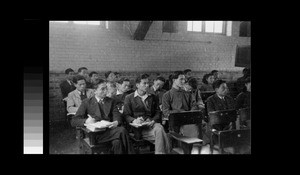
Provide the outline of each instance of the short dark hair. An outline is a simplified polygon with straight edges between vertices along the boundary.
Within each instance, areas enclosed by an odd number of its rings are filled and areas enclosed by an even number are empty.
[[[72,82],[73,80],[73,83],[77,84],[79,80],[85,80],[86,81],[85,77],[81,75],[76,75],[75,77],[74,75]]]
[[[190,69],[186,69],[183,71],[185,75],[186,74],[189,72],[192,72],[192,70]]]
[[[251,77],[247,77],[244,82],[246,84],[251,82]]]
[[[78,72],[79,74],[82,70],[86,69],[84,70],[89,70],[85,67],[80,67],[78,70]]]
[[[213,70],[212,69],[211,74],[217,73],[219,71],[217,70]]]
[[[106,79],[107,79],[110,74],[110,73],[114,73],[111,71],[109,71],[104,74]]]
[[[172,77],[172,79],[178,79],[179,75],[185,75],[183,71],[175,71]]]
[[[89,72],[89,77],[92,77],[94,73],[95,74],[99,74],[97,72],[93,71],[90,73]]]
[[[159,80],[165,83],[165,81],[166,81],[164,77],[161,76],[157,76],[155,80]]]
[[[107,83],[107,81],[102,79],[98,79],[100,80],[97,82],[98,83],[94,85],[94,89],[97,89],[99,85],[104,84],[102,83]]]
[[[136,78],[135,82],[136,84],[140,83],[142,79],[148,79],[149,77],[149,75],[147,74],[142,74]]]
[[[226,83],[226,81],[220,79],[215,81],[214,81],[212,85],[213,87],[213,89],[219,88],[221,84]]]
[[[196,78],[192,77],[188,78],[187,82],[193,89],[197,89],[198,83]]]
[[[130,82],[131,81],[127,78],[121,77],[123,78],[121,78],[116,82],[119,84],[123,84],[124,81],[126,81]]]
[[[208,73],[204,75],[202,79],[202,81],[204,84],[208,84],[207,78],[210,78],[208,77],[213,76],[213,73]]]
[[[65,70],[65,74],[69,74],[69,72],[74,72],[74,70],[70,68],[69,68]]]
[[[243,69],[243,72],[244,76],[249,76],[250,74],[250,68],[247,68],[247,67]]]

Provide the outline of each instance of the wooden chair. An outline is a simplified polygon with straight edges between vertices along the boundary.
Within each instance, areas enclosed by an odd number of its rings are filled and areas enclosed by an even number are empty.
[[[168,133],[172,142],[172,146],[173,150],[172,151],[176,153],[191,154],[192,149],[194,144],[198,144],[199,148],[199,150],[201,150],[203,141],[202,138],[202,119],[203,115],[201,111],[186,111],[188,112],[184,112],[174,113],[170,114],[169,119],[170,132]],[[189,124],[195,124],[198,128],[198,133],[199,133],[197,138],[185,136],[180,133],[180,127],[184,125],[188,125]]]
[[[142,138],[141,132],[142,128],[136,128],[132,126],[130,126],[129,133],[130,139],[132,142],[132,144],[136,154],[154,154],[155,152],[155,148],[154,141],[149,141]]]
[[[250,115],[251,108],[243,108],[241,109],[240,109],[236,112],[238,112],[239,120],[239,124],[241,129],[251,128],[251,113]]]
[[[217,111],[209,112],[209,123],[211,130],[210,151],[212,155],[214,149],[218,149],[220,154],[224,154],[225,153],[224,148],[226,148],[230,147],[234,148],[232,153],[236,153],[239,148],[244,145],[250,145],[250,130],[248,129],[235,130],[235,122],[237,118],[237,111],[235,110],[223,110],[221,111]],[[232,130],[227,130],[219,131],[215,129],[212,129],[213,125],[220,124],[224,124],[226,123],[232,123]],[[217,140],[214,139],[214,136],[217,136]],[[216,145],[215,141],[219,142]]]
[[[110,147],[111,149],[111,144],[109,143],[97,143],[96,136],[101,133],[106,130],[105,129],[97,131],[91,131],[85,127],[76,127],[76,139],[78,140],[79,148],[79,153],[82,154],[110,154],[112,153]]]

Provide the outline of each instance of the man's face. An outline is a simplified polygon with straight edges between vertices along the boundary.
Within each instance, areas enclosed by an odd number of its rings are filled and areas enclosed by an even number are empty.
[[[95,92],[95,94],[97,97],[102,99],[103,98],[107,96],[108,89],[107,88],[107,84],[105,83],[100,83],[102,84],[98,85],[98,87]]]
[[[187,78],[191,77],[192,73],[191,72],[187,72],[185,76],[187,77],[185,78]]]
[[[78,73],[86,78],[89,78],[88,73],[89,72],[85,69],[83,69],[82,71],[81,69],[81,72]]]
[[[119,90],[119,91],[123,92],[123,93],[128,91],[129,90],[130,82],[128,81],[123,81],[123,83],[122,84],[118,84]]]
[[[110,73],[107,79],[109,81],[116,81],[116,75],[114,73]]]
[[[107,85],[107,96],[109,97],[113,97],[111,96],[116,95],[117,89],[109,84],[108,82]]]
[[[142,79],[140,83],[136,84],[136,85],[138,89],[139,90],[143,92],[147,92],[146,91],[149,86],[149,79],[148,78],[146,79]]]
[[[207,79],[208,84],[212,84],[214,82],[215,78],[214,76],[209,76]]]
[[[90,79],[91,79],[92,82],[95,83],[99,80],[96,80],[99,78],[98,74],[93,74]]]
[[[184,86],[185,91],[190,92],[192,91],[192,88],[187,82]]]
[[[86,84],[85,80],[81,80],[77,81],[77,84],[75,84],[77,90],[80,91],[84,91],[86,88]]]
[[[183,88],[185,83],[185,75],[179,75],[177,79],[174,79],[174,81],[175,85],[181,88]]]
[[[160,89],[164,86],[164,82],[160,80],[155,80],[153,85],[156,89]]]
[[[221,96],[225,96],[228,92],[228,88],[226,83],[222,83],[219,88],[216,88],[216,93]]]
[[[72,71],[67,74],[67,78],[68,80],[72,80],[72,79],[75,74],[76,73]]]

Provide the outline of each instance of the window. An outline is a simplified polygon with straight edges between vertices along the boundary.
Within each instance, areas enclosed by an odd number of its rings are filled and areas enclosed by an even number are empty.
[[[75,25],[76,24],[82,24],[95,25],[100,25],[100,21],[73,21]]]
[[[205,33],[222,34],[226,34],[226,32],[228,29],[227,22],[225,21],[188,21],[187,24],[187,31],[200,32]],[[230,26],[231,28],[231,25]]]

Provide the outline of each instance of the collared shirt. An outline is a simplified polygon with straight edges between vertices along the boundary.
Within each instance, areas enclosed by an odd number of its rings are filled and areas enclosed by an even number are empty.
[[[134,94],[134,97],[138,96],[143,100],[141,101],[145,102],[145,100],[148,96],[148,94],[146,92],[145,95],[141,96],[138,94],[137,89]]]
[[[225,96],[223,97],[222,97],[217,94],[217,95],[221,100],[225,100]]]
[[[101,102],[103,104],[104,97],[103,99],[98,98],[95,94],[95,97],[98,103]]]
[[[82,92],[76,89],[77,92],[81,95],[81,94],[84,95],[86,94],[86,91],[84,91]]]
[[[123,94],[123,93],[118,90],[117,89],[116,95]]]
[[[67,79],[67,81],[71,86],[72,84],[72,82],[71,81]]]
[[[154,91],[154,92],[158,90],[153,86],[152,87]]]

